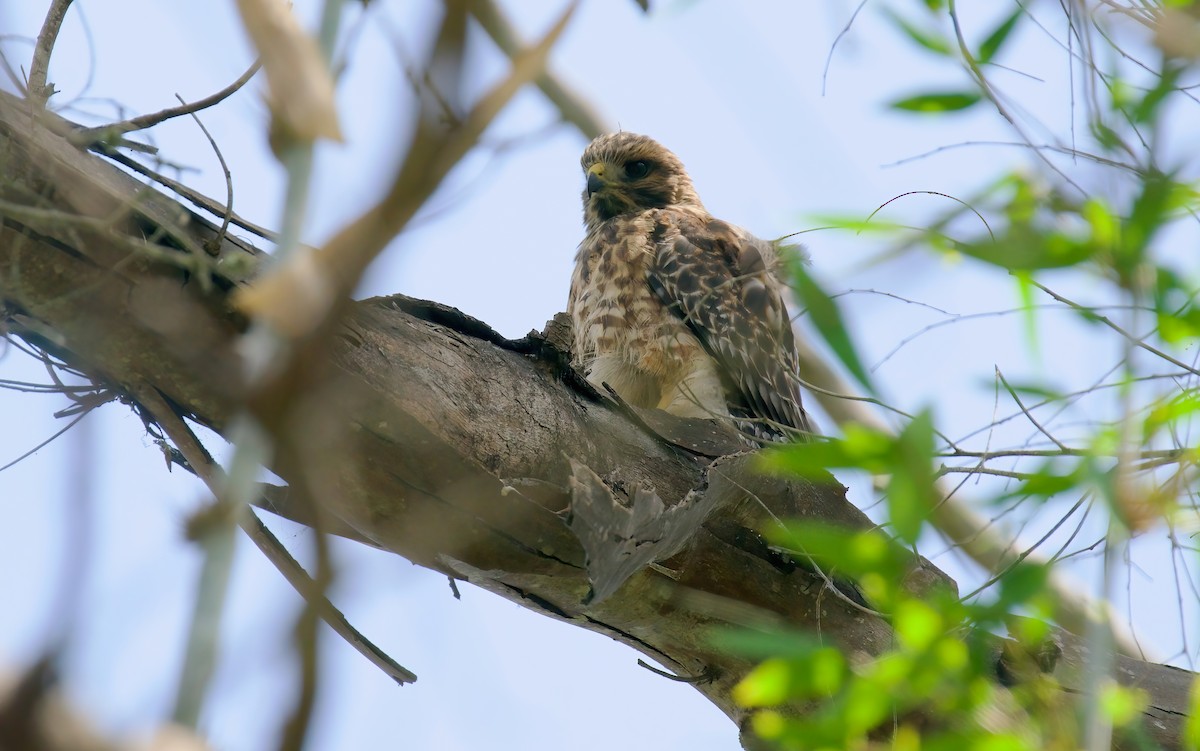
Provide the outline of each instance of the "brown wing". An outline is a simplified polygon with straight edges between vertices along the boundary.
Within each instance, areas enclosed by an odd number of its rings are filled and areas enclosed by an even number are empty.
[[[799,399],[795,340],[780,289],[754,239],[723,221],[700,218],[690,213],[665,210],[655,231],[656,255],[647,274],[648,283],[664,303],[686,323],[718,365],[733,416],[759,420],[754,431],[762,437],[777,438],[785,436],[778,424],[811,434],[812,427]]]

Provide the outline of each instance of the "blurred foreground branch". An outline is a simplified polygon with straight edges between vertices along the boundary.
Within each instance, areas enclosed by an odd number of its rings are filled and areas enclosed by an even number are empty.
[[[0,749],[27,751],[208,751],[210,746],[189,730],[175,725],[164,725],[151,736],[140,740],[114,739],[103,734],[57,689],[53,658],[44,658],[28,668],[23,675],[17,676],[0,667]]]

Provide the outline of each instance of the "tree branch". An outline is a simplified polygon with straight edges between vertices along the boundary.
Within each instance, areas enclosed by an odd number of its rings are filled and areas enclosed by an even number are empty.
[[[61,26],[72,0],[53,0],[36,41],[27,84],[27,90],[31,99],[39,108],[44,106],[47,101],[55,92],[53,85],[47,82],[49,63]]]
[[[284,426],[315,445],[310,453],[287,453],[273,468],[283,479],[303,478],[321,501],[321,511],[369,542],[422,565],[471,582],[528,608],[626,643],[679,676],[706,676],[692,685],[743,728],[749,713],[732,699],[731,689],[754,664],[715,648],[707,636],[713,627],[784,625],[817,633],[852,656],[876,656],[892,648],[894,636],[887,622],[826,593],[826,580],[810,567],[766,544],[759,532],[779,519],[818,520],[860,530],[873,526],[831,478],[821,484],[758,474],[752,453],[713,459],[716,423],[670,420],[621,408],[578,382],[553,331],[511,342],[454,309],[392,296],[353,304],[337,334],[332,375],[308,396],[337,422]],[[150,386],[195,419],[220,431],[248,400],[235,345],[246,322],[230,311],[228,297],[236,283],[212,271],[214,285],[203,287],[178,265],[136,254],[112,236],[118,229],[141,236],[163,225],[188,232],[194,245],[215,238],[217,228],[44,129],[13,99],[0,96],[0,151],[7,159],[0,199],[73,215],[120,217],[106,233],[72,221],[33,227],[7,214],[0,225],[0,304],[11,330],[127,395]],[[668,510],[689,499],[708,514],[677,514],[650,565],[631,572],[596,567],[563,515],[579,500],[572,488],[573,466],[585,468],[625,508],[640,493],[645,514],[658,514],[649,492]],[[1191,674],[1133,662],[1124,680],[1160,687],[1152,706],[1167,708],[1152,737],[1179,749],[1183,716],[1169,714]],[[914,556],[906,582],[915,595],[953,583],[928,562]],[[301,520],[313,510],[274,498],[275,511]],[[227,238],[212,261],[256,251]],[[637,523],[621,526],[628,541],[657,526]],[[607,597],[587,599],[602,580]]]

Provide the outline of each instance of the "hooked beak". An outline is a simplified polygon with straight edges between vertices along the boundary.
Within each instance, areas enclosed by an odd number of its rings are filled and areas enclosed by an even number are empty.
[[[595,163],[587,170],[587,192],[589,197],[603,188],[604,184],[604,180],[605,168],[603,163]]]

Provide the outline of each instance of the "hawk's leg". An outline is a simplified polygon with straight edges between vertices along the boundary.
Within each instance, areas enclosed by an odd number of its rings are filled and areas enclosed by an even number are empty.
[[[655,407],[661,393],[659,384],[656,379],[638,369],[618,354],[603,354],[595,357],[587,368],[586,379],[603,394],[605,383],[610,387],[626,402],[631,405],[644,408]]]
[[[712,359],[705,353],[699,352],[691,358],[682,373],[682,377],[673,385],[665,389],[657,407],[671,414],[683,417],[705,418],[710,419],[729,416],[724,390]]]

